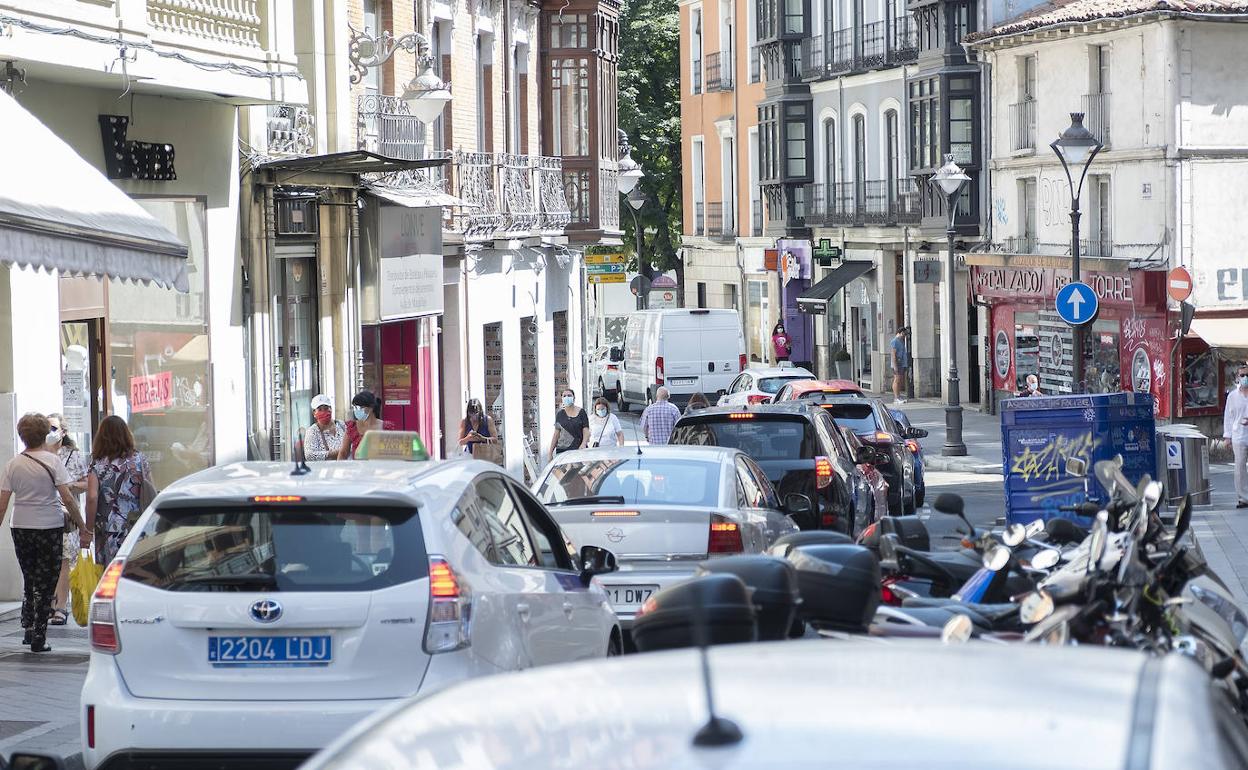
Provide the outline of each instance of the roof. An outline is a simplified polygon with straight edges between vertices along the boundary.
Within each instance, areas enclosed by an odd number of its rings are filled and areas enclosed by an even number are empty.
[[[500,770],[570,767],[628,768],[632,770],[798,768],[933,768],[937,770],[1036,770],[1055,766],[1054,747],[1096,747],[1076,754],[1082,770],[1127,768],[1133,724],[1153,734],[1141,767],[1218,767],[1214,751],[1199,755],[1198,737],[1214,742],[1208,680],[1190,660],[1177,656],[1155,659],[1135,650],[971,643],[952,647],[928,641],[893,642],[808,640],[712,647],[708,652],[717,714],[738,724],[744,741],[731,747],[695,748],[692,737],[707,720],[698,651],[688,649],[543,668],[463,682],[363,722],[304,767],[419,767],[435,756],[440,767],[486,766]],[[1037,692],[1060,708],[1036,702]],[[499,693],[524,693],[523,697],[499,697]]]
[[[862,388],[852,381],[841,379],[833,379],[829,380],[810,380],[790,384],[791,391],[796,394],[802,394],[814,391],[853,392],[862,392]]]
[[[309,462],[310,473],[293,476],[294,463],[258,461],[232,463],[209,468],[175,482],[157,497],[159,507],[181,507],[227,501],[240,502],[256,495],[297,495],[316,500],[356,500],[366,497],[373,503],[411,504],[419,498],[416,481],[431,482],[420,487],[444,485],[464,472],[481,470],[475,466],[498,467],[464,458],[446,461],[426,461],[412,462],[390,461]]]
[[[654,445],[646,444],[641,447],[641,459],[704,459],[709,462],[722,461],[725,457],[737,454],[740,450],[730,447],[691,445]],[[551,463],[563,463],[571,459],[582,462],[615,459],[630,459],[638,457],[638,446],[628,446],[575,450],[561,454]],[[625,434],[627,439],[629,433],[626,429]]]
[[[814,374],[801,367],[789,366],[791,367],[748,367],[741,373],[749,373],[761,377],[772,377],[813,378]]]
[[[445,158],[401,159],[387,157],[370,151],[357,150],[329,154],[273,159],[257,164],[256,168],[287,171],[299,171],[354,174],[363,173],[381,173],[428,168],[445,165],[449,160]]]
[[[1239,15],[1248,14],[1248,0],[1051,0],[1009,21],[985,32],[973,33],[967,36],[966,43],[977,43],[996,38],[1053,27],[1155,13],[1171,15],[1202,14],[1226,14]]]

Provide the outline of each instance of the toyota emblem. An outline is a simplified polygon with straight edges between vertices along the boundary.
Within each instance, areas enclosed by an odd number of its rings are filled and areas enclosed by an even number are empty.
[[[279,619],[283,613],[282,606],[277,601],[270,599],[263,599],[255,602],[250,606],[250,615],[253,620],[262,623],[270,623]]]

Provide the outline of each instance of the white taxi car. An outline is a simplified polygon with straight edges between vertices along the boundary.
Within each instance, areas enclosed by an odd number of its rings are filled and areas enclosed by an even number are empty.
[[[81,698],[83,758],[87,768],[184,766],[238,762],[293,767],[378,707],[450,682],[556,662],[605,657],[622,649],[618,620],[594,575],[614,569],[614,556],[591,545],[575,556],[564,533],[532,495],[493,464],[469,460],[409,462],[370,459],[397,453],[423,460],[424,451],[416,434],[378,431],[367,434],[358,454],[369,461],[319,463],[294,469],[289,463],[245,462],[208,469],[170,486],[143,515],[100,581],[90,608],[91,658]]]
[[[770,402],[776,393],[789,382],[815,379],[815,375],[804,368],[792,366],[754,367],[742,371],[718,400],[717,406],[745,406]]]

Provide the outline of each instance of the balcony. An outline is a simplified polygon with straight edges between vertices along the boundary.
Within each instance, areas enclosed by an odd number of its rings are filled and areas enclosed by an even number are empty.
[[[917,32],[912,17],[902,16],[889,21],[872,22],[861,27],[861,38],[856,40],[855,27],[836,30],[827,36],[817,36],[802,41],[802,78],[812,79],[885,68],[916,61],[918,54]]]
[[[1039,246],[1035,233],[1026,233],[1020,236],[1011,236],[1004,239],[1001,244],[1001,251],[1010,254],[1034,254],[1038,253]]]
[[[294,105],[277,104],[269,106],[266,124],[267,132],[267,154],[276,157],[309,155],[315,151],[315,121],[310,111],[305,107]]]
[[[830,186],[819,183],[808,185],[807,198],[810,202],[807,220],[811,225],[850,226],[917,224],[921,218],[919,195],[912,178],[894,180],[873,180],[857,185],[851,182],[834,183]]]
[[[761,47],[757,44],[750,47],[749,54],[749,60],[750,72],[749,70],[750,83],[759,83],[761,80]]]
[[[735,219],[730,203],[722,202],[711,202],[707,204],[706,227],[706,235],[712,239],[722,241],[732,241],[736,236],[736,226]]]
[[[890,31],[890,40],[887,55],[887,64],[892,65],[911,63],[917,61],[919,49],[917,29],[913,17],[909,16],[901,16],[894,19]]]
[[[1112,236],[1108,233],[1101,233],[1090,239],[1086,239],[1080,240],[1080,248],[1082,256],[1091,257],[1113,257],[1113,245]]]
[[[570,222],[571,212],[564,193],[562,160],[558,158],[501,153],[480,153],[456,152],[453,157],[453,189],[448,191],[463,200],[463,208],[454,210],[448,230],[462,235],[465,240],[479,240],[561,234]]]
[[[1083,111],[1085,115],[1084,126],[1107,148],[1110,144],[1110,93],[1098,93],[1083,95],[1082,100]]]
[[[202,41],[197,47],[203,47],[204,42],[235,48],[261,49],[262,22],[259,11],[262,4],[260,0],[198,0],[191,2],[184,0],[146,0],[148,26],[156,33],[166,33],[171,36],[189,37]]]
[[[703,92],[703,60],[699,58],[692,61],[692,94],[699,94]]]
[[[734,58],[731,50],[708,54],[706,61],[706,88],[708,92],[733,91],[734,65]]]
[[[1011,147],[1013,151],[1035,149],[1036,125],[1036,102],[1033,98],[1009,106],[1009,118],[1010,134],[1012,141]]]
[[[822,35],[801,40],[801,51],[802,77],[806,79],[817,79],[825,75],[827,64],[825,60]]]

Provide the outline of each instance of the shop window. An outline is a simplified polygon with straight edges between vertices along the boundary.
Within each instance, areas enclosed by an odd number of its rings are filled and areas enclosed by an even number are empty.
[[[1025,387],[1027,375],[1032,374],[1040,375],[1039,364],[1040,342],[1038,326],[1038,313],[1025,313],[1015,312],[1014,350],[1015,390],[1021,391]]]
[[[146,454],[152,465],[154,484],[163,489],[177,479],[215,464],[214,419],[209,359],[208,320],[205,313],[207,285],[206,274],[205,206],[204,201],[140,199],[136,201],[188,247],[189,300],[168,289],[134,283],[112,282],[109,287],[109,341],[111,361],[111,399],[114,413],[126,419],[135,437],[137,448]]]
[[[1084,359],[1085,393],[1115,393],[1124,389],[1131,390],[1131,383],[1121,383],[1120,332],[1119,321],[1115,319],[1096,321],[1084,330]]]
[[[1219,371],[1220,358],[1210,348],[1200,351],[1188,351],[1183,354],[1183,408],[1185,412],[1206,409],[1220,409],[1223,404],[1223,390],[1220,386]]]

